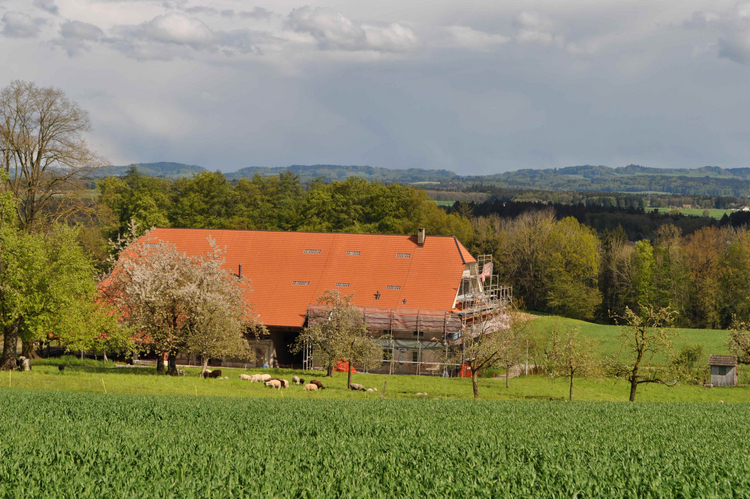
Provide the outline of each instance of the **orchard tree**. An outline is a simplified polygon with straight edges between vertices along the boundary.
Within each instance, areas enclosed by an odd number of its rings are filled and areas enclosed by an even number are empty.
[[[739,320],[735,317],[729,330],[730,336],[728,342],[729,350],[738,357],[738,362],[745,364],[750,364],[750,324]]]
[[[599,365],[597,359],[598,346],[590,339],[579,336],[580,328],[576,328],[571,331],[564,331],[554,328],[550,333],[550,349],[547,353],[547,363],[546,370],[553,377],[564,377],[569,379],[569,401],[573,401],[574,376],[588,376],[598,372]]]
[[[103,165],[103,160],[90,150],[84,136],[92,130],[88,113],[66,97],[60,89],[38,87],[34,83],[15,80],[0,91],[0,160],[8,177],[6,181],[17,200],[17,217],[21,228],[26,231],[38,230],[47,222],[59,221],[78,206],[69,202],[75,192],[82,189],[81,179],[93,170]]]
[[[510,369],[521,362],[528,318],[512,306],[508,306],[490,311],[483,311],[475,317],[474,321],[464,329],[461,339],[463,346],[462,350],[456,353],[461,357],[456,359],[471,368],[473,393],[475,398],[479,398],[478,383],[478,376],[481,370],[497,366],[505,366],[506,374],[506,389],[509,385]]]
[[[332,376],[334,363],[341,359],[348,360],[349,368],[347,387],[351,384],[351,367],[353,362],[360,362],[366,364],[372,364],[375,358],[379,357],[381,350],[380,346],[367,329],[365,316],[354,304],[352,295],[343,295],[337,290],[325,290],[316,301],[325,307],[314,319],[304,333],[298,337],[292,347],[292,352],[301,352],[308,343],[313,347],[314,355],[318,356],[327,370],[327,376]]]
[[[625,377],[630,385],[629,401],[634,402],[638,385],[645,383],[658,383],[666,385],[671,383],[660,378],[657,371],[644,372],[643,363],[653,359],[655,355],[670,355],[673,347],[673,340],[676,335],[675,331],[671,326],[674,321],[674,312],[669,308],[656,308],[650,305],[640,305],[640,313],[636,314],[632,309],[626,308],[625,313],[621,319],[621,328],[620,337],[624,351],[628,357],[627,363],[620,363],[619,358],[613,359],[611,369],[615,375]]]
[[[204,369],[209,357],[235,356],[246,359],[252,356],[245,334],[249,328],[259,327],[250,307],[244,300],[244,293],[250,290],[248,279],[235,276],[230,270],[221,268],[224,262],[223,253],[209,236],[210,251],[204,255],[190,256],[165,241],[154,241],[149,231],[144,236],[126,247],[103,284],[107,298],[118,310],[120,317],[141,334],[142,343],[152,344],[159,360],[165,353],[168,357],[168,374],[177,375],[176,358],[179,352],[190,352],[204,356]],[[163,362],[158,361],[157,372],[164,372]]]

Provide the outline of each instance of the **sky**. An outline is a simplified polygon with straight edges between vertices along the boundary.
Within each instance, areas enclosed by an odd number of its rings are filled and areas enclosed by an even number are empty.
[[[406,168],[450,169],[460,174],[489,174],[526,168],[550,168],[587,164],[615,166],[634,164],[655,167],[750,167],[750,4],[723,1],[479,0],[471,2],[447,0],[301,1],[189,0],[0,0],[0,88],[17,79],[60,88],[90,113],[94,128],[88,139],[93,149],[114,165],[171,160],[229,172],[248,166],[286,166],[294,164],[338,164]]]

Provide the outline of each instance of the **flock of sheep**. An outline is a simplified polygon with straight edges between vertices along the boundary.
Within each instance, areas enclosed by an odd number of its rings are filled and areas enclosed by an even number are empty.
[[[276,378],[272,378],[269,374],[257,374],[253,375],[241,374],[240,377],[241,380],[247,380],[251,382],[263,382],[266,386],[277,389],[288,388],[289,384],[288,380]],[[325,386],[319,380],[313,380],[308,384],[304,384],[304,380],[295,375],[292,380],[293,383],[297,385],[304,385],[304,391],[318,391],[318,389],[325,389]]]

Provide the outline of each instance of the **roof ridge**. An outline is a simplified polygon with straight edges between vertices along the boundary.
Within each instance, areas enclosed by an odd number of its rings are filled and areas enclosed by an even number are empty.
[[[240,229],[210,228],[198,228],[176,227],[153,227],[153,229],[166,230],[197,230],[206,231],[210,230],[217,231],[245,232],[250,233],[258,233],[262,232],[267,233],[288,233],[311,234],[349,235],[368,236],[391,237],[418,237],[414,234],[392,234],[370,233],[344,232],[303,231],[277,230],[262,230]],[[451,238],[456,239],[456,236],[430,235],[429,238]]]

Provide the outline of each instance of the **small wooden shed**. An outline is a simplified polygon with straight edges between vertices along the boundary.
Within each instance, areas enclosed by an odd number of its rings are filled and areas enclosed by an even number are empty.
[[[738,381],[737,358],[736,356],[717,355],[711,355],[709,358],[708,364],[711,370],[711,384],[716,387],[721,386],[737,386]]]

